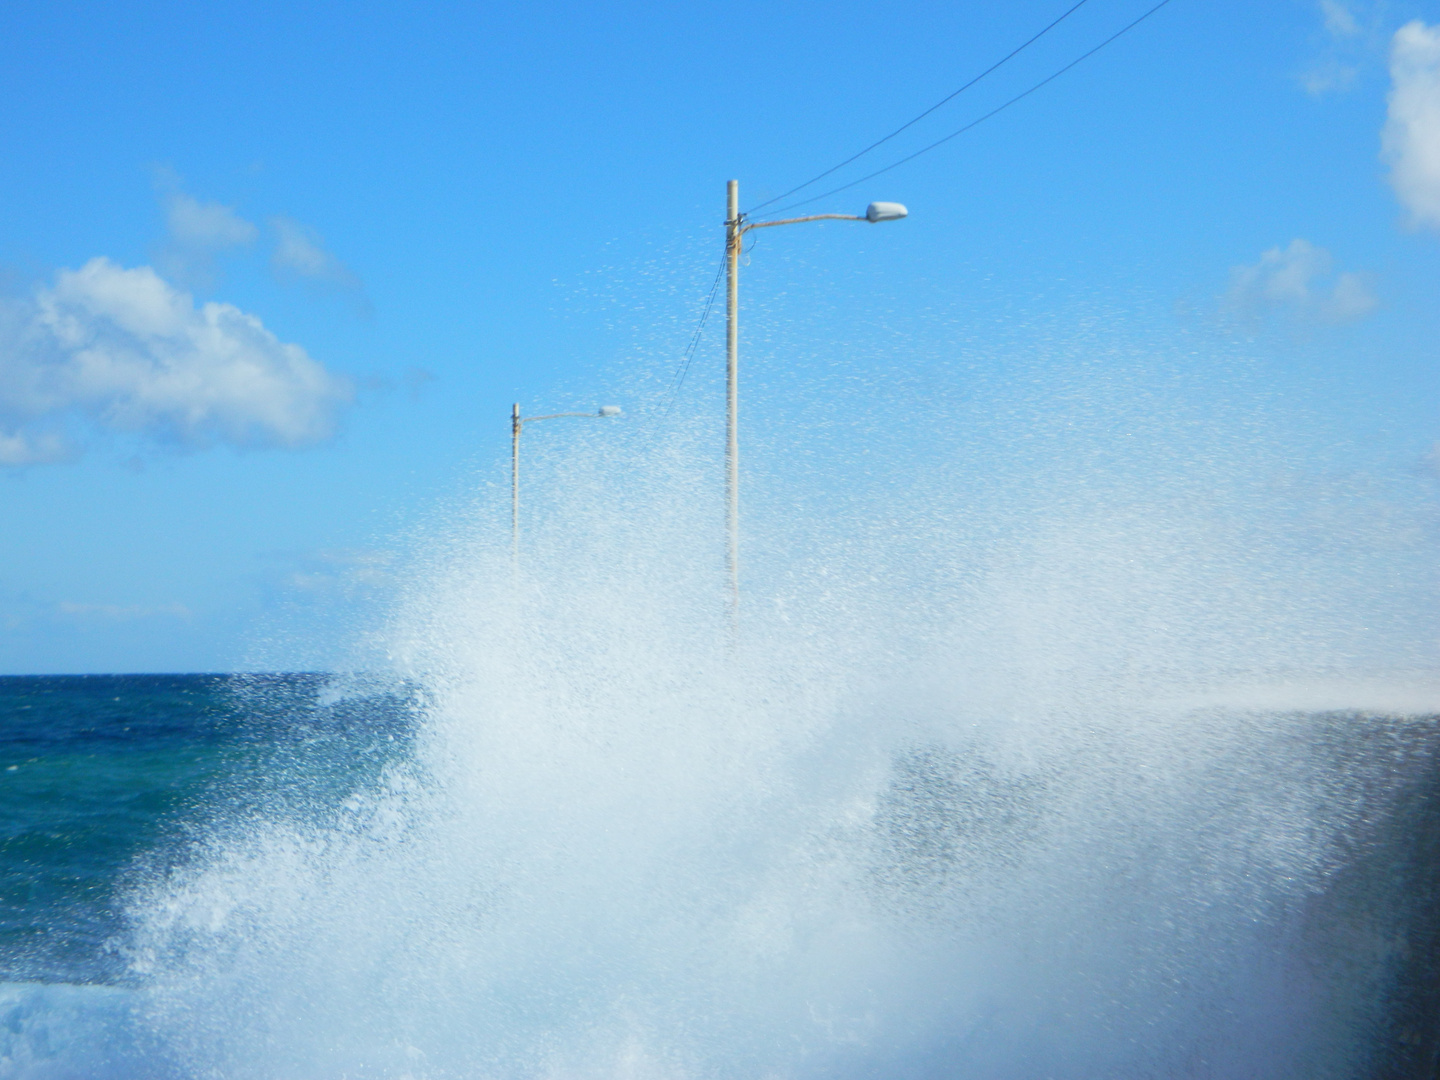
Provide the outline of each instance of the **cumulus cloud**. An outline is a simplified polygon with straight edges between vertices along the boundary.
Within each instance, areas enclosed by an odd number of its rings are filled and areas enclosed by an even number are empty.
[[[59,433],[81,417],[107,429],[146,435],[176,445],[198,447],[213,444],[296,447],[321,441],[333,432],[336,414],[353,396],[349,383],[327,371],[298,345],[281,342],[259,319],[228,304],[209,302],[197,307],[190,295],[173,287],[149,267],[126,269],[101,256],[78,270],[61,270],[52,286],[39,289],[30,300],[9,306],[0,320],[0,464],[20,465],[62,460],[78,452],[73,440]]]
[[[215,257],[219,252],[253,243],[259,234],[256,226],[238,215],[233,208],[214,202],[203,202],[182,190],[179,178],[171,171],[163,169],[156,172],[156,185],[165,209],[167,234],[165,242],[156,253],[156,261],[171,278],[194,287],[209,287],[215,280]]]
[[[1413,224],[1440,228],[1440,26],[1430,27],[1417,19],[1400,28],[1392,39],[1390,66],[1392,89],[1389,97],[1387,121],[1382,134],[1383,156],[1391,167],[1391,182],[1400,201],[1410,215]]]
[[[1276,247],[1264,252],[1256,264],[1232,268],[1230,286],[1224,298],[1226,308],[1233,314],[1257,320],[1276,312],[1304,321],[1336,324],[1355,321],[1369,315],[1379,304],[1362,275],[1348,272],[1334,274],[1334,258],[1327,250],[1298,237],[1285,248]]]
[[[277,236],[277,243],[272,258],[272,268],[281,280],[306,280],[312,283],[338,288],[354,295],[363,302],[363,284],[354,273],[324,247],[321,237],[312,229],[290,218],[276,217],[270,220]]]

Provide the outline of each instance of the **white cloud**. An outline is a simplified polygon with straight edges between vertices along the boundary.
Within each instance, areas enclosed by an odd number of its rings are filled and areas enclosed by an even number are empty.
[[[293,563],[281,578],[281,584],[287,589],[310,594],[341,594],[350,595],[385,584],[391,577],[395,560],[393,553],[377,550],[344,549],[313,551],[290,556]]]
[[[213,251],[254,242],[258,232],[253,224],[239,217],[232,208],[216,203],[202,203],[184,192],[174,192],[167,199],[167,225],[171,238],[181,244]]]
[[[350,549],[279,551],[268,553],[257,582],[271,601],[295,610],[331,608],[377,601],[391,594],[397,583],[398,559],[395,553],[382,550]]]
[[[1318,97],[1328,92],[1348,90],[1355,82],[1359,73],[1359,67],[1332,56],[1323,59],[1300,76],[1301,84],[1308,93]]]
[[[1382,136],[1383,157],[1391,166],[1391,182],[1402,205],[1409,211],[1413,224],[1440,228],[1440,26],[1429,27],[1417,19],[1398,29],[1392,41],[1390,67],[1392,81],[1387,120]]]
[[[154,177],[166,212],[167,239],[156,253],[157,262],[166,273],[176,280],[192,286],[210,286],[215,280],[215,255],[228,249],[248,245],[259,236],[256,226],[238,215],[233,208],[214,202],[202,202],[180,189],[180,178],[168,169],[158,169]]]
[[[32,432],[18,431],[8,432],[0,428],[0,467],[55,463],[72,459],[75,455],[74,448],[60,435],[53,431]]]
[[[79,270],[62,270],[51,287],[40,289],[29,302],[11,305],[0,323],[0,464],[31,464],[73,456],[76,447],[56,433],[56,427],[83,416],[111,430],[140,433],[176,444],[295,447],[323,440],[332,433],[337,412],[353,395],[348,382],[328,372],[299,346],[279,341],[258,319],[228,304],[209,302],[197,307],[191,296],[172,287],[149,267],[125,269],[104,258],[94,258]]]
[[[1252,318],[1260,318],[1273,313],[1284,313],[1304,321],[1338,323],[1354,321],[1369,315],[1379,304],[1361,275],[1348,272],[1333,275],[1334,259],[1326,250],[1297,237],[1285,248],[1276,247],[1264,252],[1256,264],[1232,268],[1230,287],[1225,296],[1225,306],[1233,313]]]
[[[1338,275],[1328,297],[1323,299],[1321,306],[1322,317],[1333,322],[1349,322],[1361,319],[1373,312],[1378,305],[1378,300],[1362,276],[1352,272],[1346,272]]]
[[[338,287],[358,294],[364,290],[359,278],[337,258],[324,248],[322,239],[314,230],[290,218],[276,217],[270,220],[279,238],[271,261],[276,274],[283,279],[303,278],[315,282]]]
[[[1360,33],[1360,28],[1353,13],[1348,5],[1338,0],[1319,0],[1326,30],[1331,36],[1338,39],[1356,36]]]
[[[1319,51],[1313,63],[1298,76],[1302,85],[1311,95],[1319,96],[1331,92],[1343,92],[1353,87],[1362,71],[1370,67],[1383,51],[1387,35],[1381,31],[1384,15],[1384,0],[1319,0],[1317,7],[1324,27]]]

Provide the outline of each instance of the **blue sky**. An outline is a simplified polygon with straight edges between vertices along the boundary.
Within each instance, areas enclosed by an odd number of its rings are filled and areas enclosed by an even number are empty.
[[[504,481],[510,402],[538,412],[615,403],[644,421],[686,346],[719,258],[725,180],[739,178],[744,207],[778,194],[870,143],[982,71],[1070,5],[1030,0],[1010,4],[448,5],[9,3],[0,20],[0,672],[224,670],[251,663],[285,619],[343,624],[347,602],[389,572],[397,540],[446,505]],[[764,366],[778,354],[866,355],[916,381],[956,391],[949,354],[1009,356],[1037,341],[1164,340],[1196,386],[1219,386],[1235,349],[1252,358],[1247,393],[1286,404],[1318,472],[1351,469],[1410,485],[1408,498],[1429,500],[1440,422],[1440,8],[1435,3],[1174,0],[1127,35],[1006,112],[918,160],[808,209],[855,213],[872,198],[905,201],[912,216],[902,224],[771,230],[749,258],[745,326],[757,364],[747,413],[758,427],[804,413],[833,387],[804,364]],[[1151,7],[1150,0],[1090,0],[1033,48],[859,164],[877,167],[948,133],[1064,65]],[[712,321],[677,406],[678,415],[718,418],[719,319]],[[1002,382],[999,367],[976,376],[971,403]],[[759,470],[784,457],[773,439],[758,441]],[[883,378],[864,393],[885,410]]]

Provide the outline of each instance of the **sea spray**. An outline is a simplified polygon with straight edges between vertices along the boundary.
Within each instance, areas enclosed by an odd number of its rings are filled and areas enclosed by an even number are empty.
[[[1387,1023],[1410,927],[1385,901],[1400,880],[1385,825],[1433,768],[1435,692],[1423,510],[1400,540],[1372,522],[1404,519],[1406,507],[1341,483],[1320,500],[1283,483],[1287,461],[1240,431],[1178,453],[1151,393],[1107,413],[1090,394],[1066,413],[1049,386],[1040,395],[1076,434],[1053,442],[1044,479],[993,486],[936,481],[959,467],[943,445],[913,473],[853,485],[813,478],[833,502],[787,492],[783,460],[762,455],[747,512],[743,603],[732,631],[721,586],[718,502],[703,421],[575,437],[539,452],[528,472],[519,561],[511,563],[499,497],[457,515],[416,559],[385,628],[367,642],[371,668],[421,688],[409,752],[343,799],[309,807],[293,799],[218,823],[186,863],[135,892],[128,949],[144,1022],[173,1066],[195,1077],[362,1077],[1342,1077],[1368,1074],[1391,1051]],[[1366,881],[1336,889],[1368,857]]]

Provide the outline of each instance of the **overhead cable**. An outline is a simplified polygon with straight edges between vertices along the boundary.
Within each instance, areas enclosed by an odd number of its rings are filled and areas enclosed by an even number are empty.
[[[676,402],[681,388],[695,356],[706,323],[713,308],[718,289],[723,278],[726,262],[726,258],[722,257],[700,318],[674,376],[668,396],[668,401],[662,419],[668,417]]]
[[[1150,9],[1091,49],[1053,73],[1007,101],[957,130],[911,154],[860,178],[816,196],[795,202],[770,212],[769,217],[815,202],[851,188],[899,167],[965,133],[1037,91],[1103,49],[1164,7],[1171,0],[1161,0]]]
[[[774,203],[783,200],[852,163],[903,132],[972,87],[1034,43],[1084,5],[1088,0],[1079,1],[1029,39],[956,90],[907,122],[862,150],[829,169],[784,193],[759,204],[746,212],[747,216]]]

